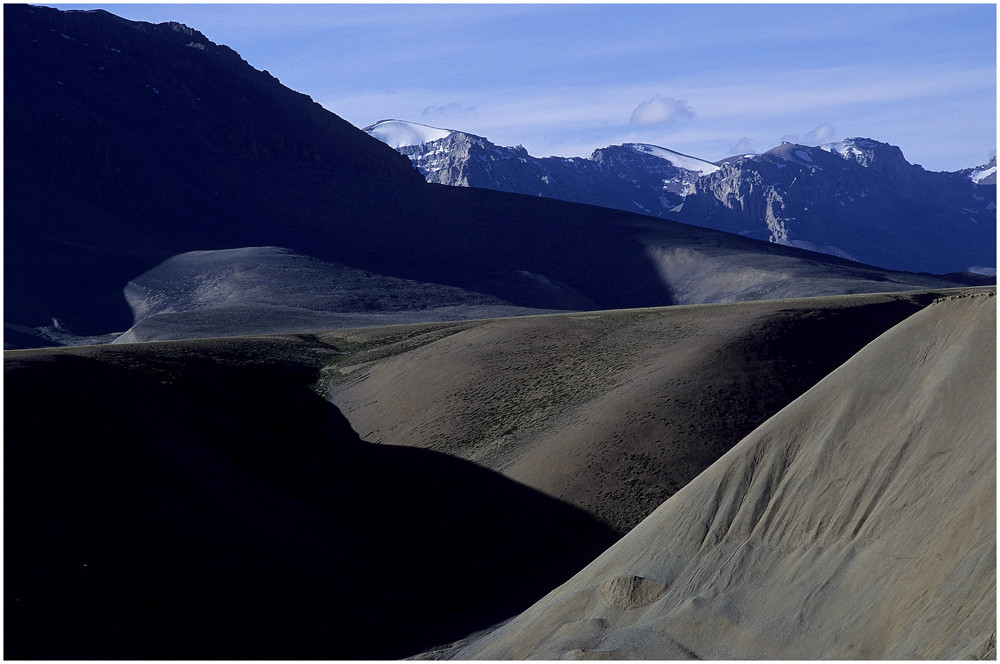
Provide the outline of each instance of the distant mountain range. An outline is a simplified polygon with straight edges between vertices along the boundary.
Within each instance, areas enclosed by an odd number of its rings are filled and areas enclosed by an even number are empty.
[[[970,281],[965,277],[943,279],[889,271],[751,238],[594,206],[486,190],[467,159],[468,187],[429,185],[406,157],[244,61],[235,51],[182,24],[130,22],[105,11],[67,11],[10,3],[4,6],[5,347],[294,331],[302,326],[458,318],[555,310],[603,309],[947,287]],[[662,197],[676,196],[726,168],[656,150],[623,148],[605,151],[603,164],[660,164],[661,173],[636,165],[634,173],[672,183]],[[507,165],[512,178],[533,162],[523,150],[506,159],[488,157],[468,139],[449,132],[435,139],[466,144],[498,176]],[[587,161],[540,160],[570,169]],[[313,297],[316,288],[337,284],[334,294]]]
[[[900,148],[867,138],[853,138],[816,147],[786,143],[760,154],[737,155],[714,163],[654,145],[629,143],[596,149],[590,158],[533,157],[522,147],[496,146],[485,138],[460,131],[440,129],[398,120],[384,120],[364,129],[408,157],[428,181],[450,185],[486,188],[598,205],[730,232],[761,240],[818,251],[885,268],[934,273],[973,271],[993,273],[996,265],[996,157],[987,164],[953,173],[931,172],[906,161]]]

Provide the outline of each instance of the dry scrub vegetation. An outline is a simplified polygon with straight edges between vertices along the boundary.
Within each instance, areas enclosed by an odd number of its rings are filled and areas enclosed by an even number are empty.
[[[324,371],[326,391],[363,438],[372,442],[423,447],[471,460],[584,509],[624,533],[756,427],[884,331],[947,292],[941,291],[595,312],[389,328],[322,334],[320,338],[344,352]]]

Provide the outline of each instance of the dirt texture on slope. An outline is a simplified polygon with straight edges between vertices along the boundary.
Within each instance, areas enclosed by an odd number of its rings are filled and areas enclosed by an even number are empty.
[[[995,291],[943,300],[901,322],[752,433],[581,572],[501,628],[435,654],[457,658],[512,659],[531,658],[884,659],[996,658],[996,316]]]
[[[332,334],[323,338],[346,351],[327,372],[331,399],[367,441],[419,446],[470,460],[592,513],[623,535],[766,419],[793,400],[884,331],[931,302],[940,292],[848,296],[734,304],[584,313]]]

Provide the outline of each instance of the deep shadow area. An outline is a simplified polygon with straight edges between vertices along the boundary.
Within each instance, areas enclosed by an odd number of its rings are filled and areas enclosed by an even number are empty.
[[[583,566],[615,540],[614,533],[583,512],[470,463],[421,449],[369,445],[360,439],[337,409],[312,391],[317,360],[293,360],[337,351],[303,339],[222,340],[6,354],[5,361],[5,657],[12,659],[395,659],[462,636],[515,614]]]

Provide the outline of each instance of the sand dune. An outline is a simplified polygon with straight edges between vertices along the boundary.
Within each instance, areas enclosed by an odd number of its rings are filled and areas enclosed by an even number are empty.
[[[887,659],[996,657],[996,318],[995,291],[937,302],[894,327],[757,429],[577,575],[503,627],[435,654],[448,657],[498,659],[545,658]]]
[[[329,374],[330,397],[365,438],[374,442],[423,447],[465,458],[586,510],[624,534],[751,431],[887,329],[931,302],[937,295],[862,295],[721,305],[599,312],[479,322],[435,328],[437,332],[400,344],[396,339],[406,328],[330,334],[327,341],[354,350],[338,357],[339,367]],[[380,348],[378,357],[369,357],[364,349]]]

